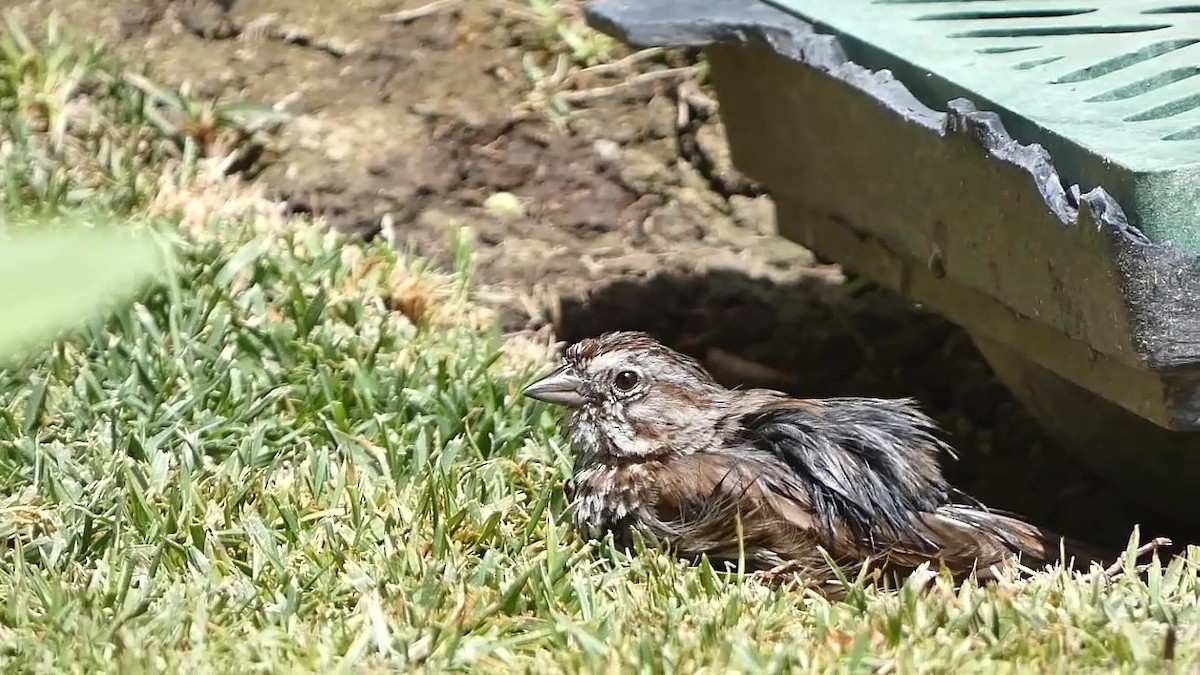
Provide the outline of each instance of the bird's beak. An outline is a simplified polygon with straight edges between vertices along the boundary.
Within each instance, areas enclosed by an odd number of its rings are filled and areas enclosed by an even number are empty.
[[[557,405],[573,408],[579,407],[585,404],[588,400],[579,392],[584,382],[569,365],[564,365],[526,387],[522,393],[530,398]]]

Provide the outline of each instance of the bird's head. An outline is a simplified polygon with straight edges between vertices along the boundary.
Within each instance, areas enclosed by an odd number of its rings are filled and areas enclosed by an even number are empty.
[[[724,408],[728,392],[695,360],[671,349],[642,332],[613,332],[576,342],[565,350],[563,365],[525,388],[523,393],[532,398],[572,409],[572,431],[591,434],[613,455],[630,457],[689,452],[710,439]]]

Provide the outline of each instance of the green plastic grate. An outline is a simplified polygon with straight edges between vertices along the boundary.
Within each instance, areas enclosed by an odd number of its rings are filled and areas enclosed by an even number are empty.
[[[1155,171],[1200,165],[1200,5],[1129,0],[1090,3],[1055,0],[767,0],[814,24],[819,31],[837,34],[853,60],[868,66],[891,68],[920,97],[936,108],[955,95],[986,102],[1134,171]]]

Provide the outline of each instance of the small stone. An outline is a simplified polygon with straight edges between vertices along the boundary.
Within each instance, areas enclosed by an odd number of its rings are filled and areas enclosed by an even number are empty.
[[[596,139],[593,144],[593,149],[599,161],[604,165],[613,165],[619,162],[621,149],[619,144],[611,140],[605,139]]]
[[[485,199],[482,205],[485,210],[495,215],[507,218],[516,218],[523,217],[526,213],[525,207],[518,196],[510,192],[495,192]]]

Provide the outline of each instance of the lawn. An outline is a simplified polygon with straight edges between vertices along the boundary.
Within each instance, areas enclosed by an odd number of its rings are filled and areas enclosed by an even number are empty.
[[[914,582],[894,593],[857,586],[842,603],[677,563],[651,552],[634,556],[578,539],[566,522],[561,487],[571,463],[555,411],[522,398],[519,387],[552,362],[550,346],[501,334],[471,285],[470,231],[458,233],[454,268],[438,270],[379,241],[362,243],[329,234],[320,222],[282,216],[250,186],[224,179],[219,169],[255,140],[270,115],[251,106],[213,107],[158,88],[86,45],[61,35],[22,37],[10,30],[0,53],[0,141],[4,223],[47,216],[87,220],[101,227],[151,231],[173,250],[174,271],[127,305],[0,371],[0,659],[4,672],[429,670],[723,672],[838,670],[1147,670],[1200,664],[1198,554],[1117,579],[1055,571],[986,587]]]

